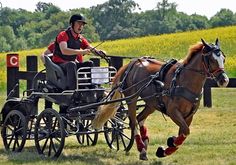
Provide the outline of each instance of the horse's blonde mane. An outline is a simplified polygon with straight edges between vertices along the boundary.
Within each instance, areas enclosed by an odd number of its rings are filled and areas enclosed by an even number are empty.
[[[202,51],[203,47],[203,44],[201,43],[197,43],[197,44],[190,46],[187,56],[186,55],[185,59],[183,59],[182,63],[185,65],[189,63],[193,56],[197,54],[198,52]]]

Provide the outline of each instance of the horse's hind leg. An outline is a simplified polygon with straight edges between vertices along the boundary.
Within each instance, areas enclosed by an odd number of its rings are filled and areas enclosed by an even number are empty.
[[[132,102],[128,104],[128,109],[130,120],[130,126],[134,133],[134,135],[138,151],[140,152],[140,159],[143,160],[147,160],[145,145],[143,142],[141,137],[138,132],[138,124],[136,118],[136,110],[137,106],[136,105],[136,101],[130,101]]]
[[[143,141],[145,145],[145,149],[147,150],[148,145],[149,141],[148,130],[146,126],[144,125],[145,121],[149,115],[153,113],[155,110],[154,108],[150,108],[150,107],[146,105],[143,111],[141,111],[137,117],[137,120],[140,128],[140,132],[142,140]]]
[[[139,150],[140,154],[140,160],[148,160],[147,155],[147,149],[149,141],[148,132],[147,133],[147,128],[144,124],[146,119],[150,114],[154,112],[155,109],[151,109],[150,107],[146,106],[142,112],[141,111],[137,117],[138,124],[139,124],[140,131],[141,137],[138,133],[137,129],[137,125],[136,124],[135,133],[135,138],[138,150]]]

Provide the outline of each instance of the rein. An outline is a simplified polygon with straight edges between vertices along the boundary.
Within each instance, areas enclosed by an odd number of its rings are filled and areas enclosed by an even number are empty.
[[[196,73],[198,73],[204,76],[208,76],[206,77],[209,78],[214,79],[215,77],[215,75],[214,74],[221,71],[224,71],[224,68],[219,68],[213,71],[210,71],[209,61],[208,56],[210,56],[213,51],[211,51],[205,54],[202,54],[202,65],[204,69],[203,71],[201,70],[199,70],[185,66],[182,68]]]
[[[198,70],[193,68],[187,67],[183,67],[183,69],[188,70],[193,72],[198,73],[204,76],[206,75],[206,72],[201,70]]]
[[[126,92],[142,83],[146,81],[148,81],[143,85],[133,94],[127,97],[121,99],[115,100],[113,100],[113,102],[126,100],[126,101],[135,97],[136,96],[137,96],[156,79],[159,77],[159,72],[153,75],[151,75],[140,81],[139,81],[136,83],[125,89],[124,90],[125,85],[125,81],[128,75],[136,62],[136,60],[134,60],[128,67],[122,80],[119,84],[110,91],[105,100],[110,97],[114,94],[115,90],[117,90],[117,89],[122,93]],[[161,92],[162,93],[158,92],[160,93],[156,93],[150,96],[145,97],[141,99],[138,99],[138,101],[140,101],[148,98],[157,96],[158,95],[165,95],[165,93]],[[161,82],[160,85],[162,84]],[[130,100],[129,102],[131,102]]]

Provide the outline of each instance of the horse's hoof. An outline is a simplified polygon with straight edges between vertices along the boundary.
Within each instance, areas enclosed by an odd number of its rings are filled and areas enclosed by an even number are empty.
[[[157,151],[156,152],[156,156],[160,158],[161,158],[165,157],[164,152],[165,151],[163,147],[158,147]]]
[[[170,147],[175,147],[174,142],[174,140],[177,138],[174,136],[170,137],[167,139],[167,146]]]
[[[148,160],[147,155],[147,153],[145,152],[141,152],[139,156],[139,159],[142,160]]]

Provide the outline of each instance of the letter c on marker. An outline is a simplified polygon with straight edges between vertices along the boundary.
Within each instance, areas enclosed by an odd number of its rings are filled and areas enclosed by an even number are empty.
[[[7,54],[7,67],[19,67],[19,58],[18,54]]]
[[[12,56],[10,59],[10,65],[14,66],[18,66],[18,58],[16,56]]]

